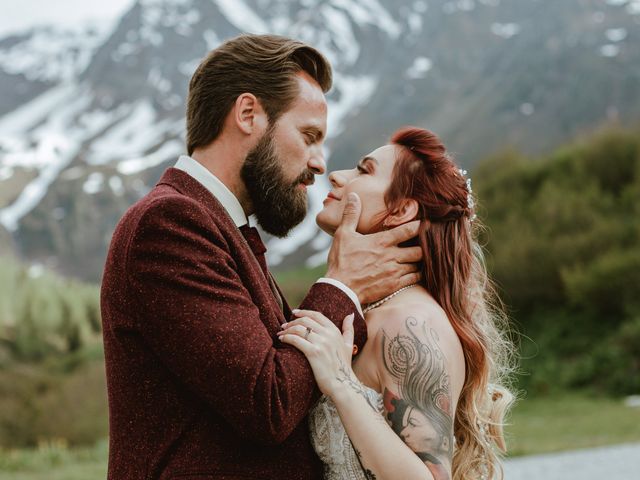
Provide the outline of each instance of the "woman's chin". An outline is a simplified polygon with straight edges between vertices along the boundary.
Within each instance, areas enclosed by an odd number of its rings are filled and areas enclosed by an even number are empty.
[[[334,236],[335,232],[339,225],[335,225],[323,218],[322,211],[316,216],[316,223],[318,227],[330,236]]]

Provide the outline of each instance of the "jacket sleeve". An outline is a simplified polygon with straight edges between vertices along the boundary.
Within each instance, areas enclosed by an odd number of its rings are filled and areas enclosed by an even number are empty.
[[[358,346],[358,351],[362,351],[367,339],[367,334],[366,325],[362,316],[350,298],[344,291],[337,287],[328,283],[315,283],[311,288],[309,292],[300,305],[300,309],[310,310],[314,310],[322,313],[338,326],[342,330],[342,323],[345,317],[353,312],[354,315],[354,344]]]
[[[303,354],[290,346],[281,344],[266,328],[259,310],[237,272],[235,262],[224,239],[217,229],[209,212],[196,202],[179,196],[158,199],[141,214],[126,252],[127,286],[134,299],[137,313],[136,326],[144,340],[168,369],[234,427],[240,436],[266,444],[283,442],[306,415],[318,393],[311,369]],[[304,307],[316,309],[341,322],[349,304],[355,309],[348,297],[333,286],[331,290],[314,286],[305,300]]]

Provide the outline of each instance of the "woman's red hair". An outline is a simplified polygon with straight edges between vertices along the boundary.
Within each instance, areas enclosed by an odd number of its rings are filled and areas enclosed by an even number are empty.
[[[385,195],[385,201],[389,212],[396,212],[408,198],[418,203],[418,217],[421,221],[418,240],[423,252],[423,285],[444,310],[461,343],[465,358],[466,377],[457,408],[454,430],[457,446],[453,467],[454,479],[476,478],[475,474],[490,473],[489,478],[493,478],[493,473],[501,470],[498,459],[489,446],[488,437],[503,450],[502,417],[512,398],[508,390],[499,383],[509,369],[508,362],[510,344],[496,327],[496,321],[503,319],[498,308],[493,308],[490,301],[495,295],[487,279],[481,249],[475,240],[472,229],[477,225],[471,196],[466,179],[447,153],[444,145],[436,135],[428,130],[412,127],[405,127],[393,133],[391,144],[398,146],[391,184]]]

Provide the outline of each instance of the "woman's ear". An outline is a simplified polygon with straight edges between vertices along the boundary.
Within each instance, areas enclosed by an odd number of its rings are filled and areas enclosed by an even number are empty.
[[[383,222],[383,226],[387,228],[392,228],[404,224],[417,218],[419,211],[419,207],[417,201],[413,199],[405,199],[395,211],[390,213]]]

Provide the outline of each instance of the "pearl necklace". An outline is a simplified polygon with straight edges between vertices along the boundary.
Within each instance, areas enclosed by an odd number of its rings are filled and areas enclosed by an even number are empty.
[[[406,286],[375,302],[367,305],[363,310],[363,313],[366,313],[373,309],[378,307],[389,300],[403,291],[418,285],[418,282],[410,285]]]

